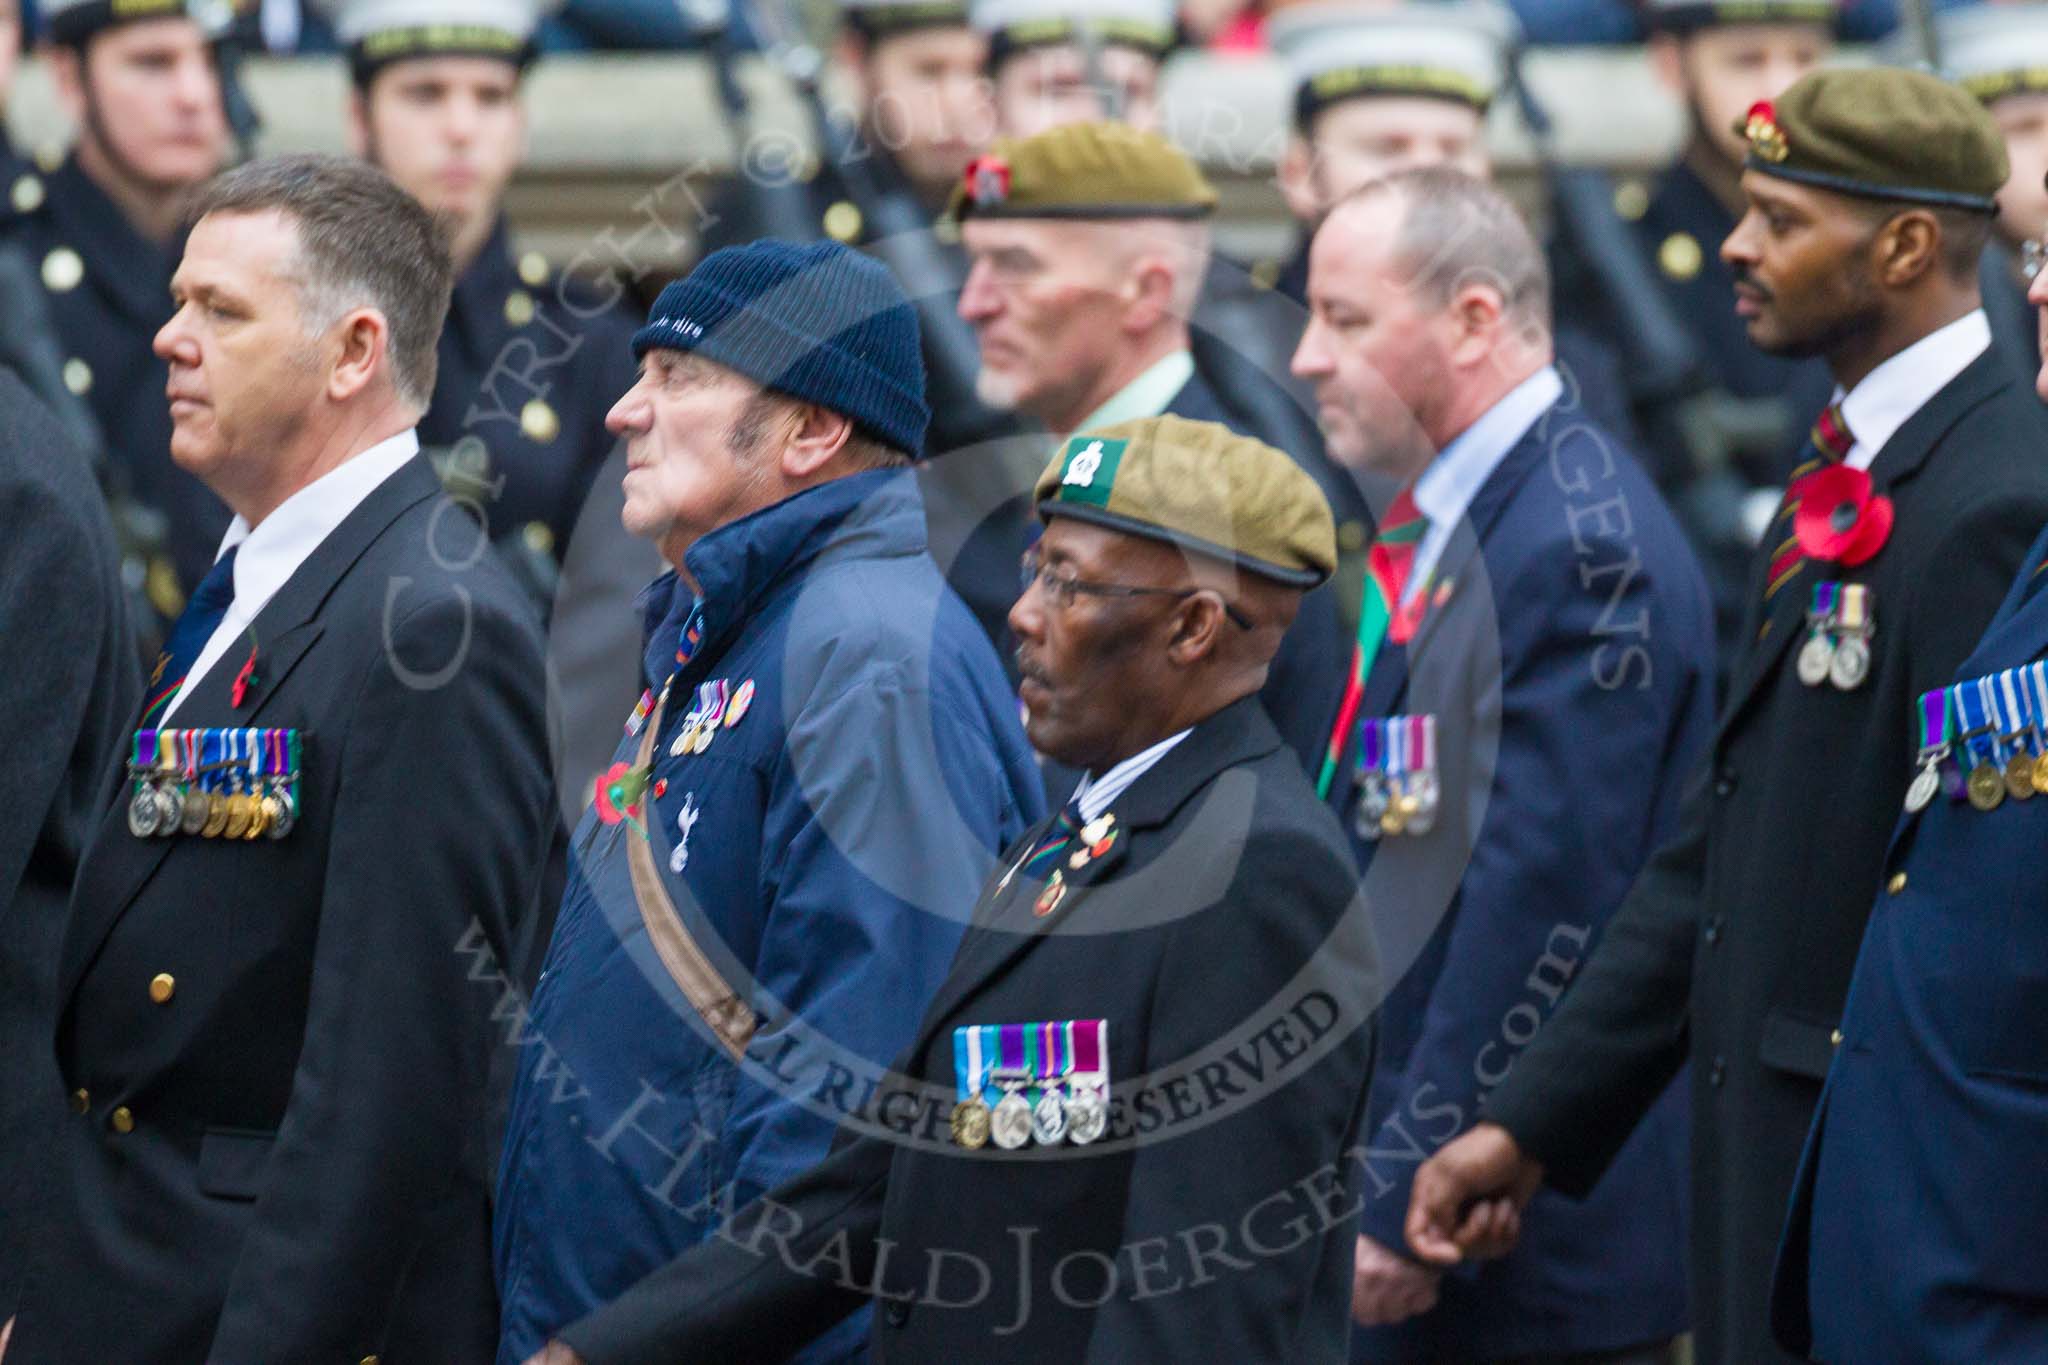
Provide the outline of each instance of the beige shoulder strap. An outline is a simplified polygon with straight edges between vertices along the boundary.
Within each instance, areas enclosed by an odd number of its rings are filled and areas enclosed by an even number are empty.
[[[629,831],[626,841],[631,879],[637,905],[650,940],[667,971],[695,1009],[736,1060],[744,1053],[758,1024],[748,1004],[735,993],[691,935],[666,888],[665,882],[655,863],[643,813],[640,830]],[[648,766],[665,709],[665,696],[647,719],[635,765],[643,769]],[[651,811],[653,797],[650,789],[643,810]]]

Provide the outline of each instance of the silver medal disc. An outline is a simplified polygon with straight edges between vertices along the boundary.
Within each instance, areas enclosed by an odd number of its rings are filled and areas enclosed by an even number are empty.
[[[138,783],[131,798],[127,816],[128,826],[132,835],[139,838],[149,838],[157,832],[159,819],[154,790],[148,783]]]
[[[182,832],[189,836],[196,836],[202,833],[210,811],[210,801],[203,791],[194,790],[185,792],[181,828]]]
[[[1355,811],[1354,828],[1360,838],[1369,841],[1377,840],[1381,833],[1381,821],[1390,803],[1390,798],[1380,775],[1374,774],[1367,780],[1360,793]]]
[[[1010,1150],[1022,1148],[1030,1141],[1033,1129],[1033,1108],[1020,1091],[1010,1090],[995,1107],[991,1115],[991,1138],[998,1147]]]
[[[154,797],[158,814],[157,835],[169,836],[181,830],[185,804],[183,793],[173,786],[157,787]]]
[[[1433,827],[1440,800],[1440,787],[1435,771],[1423,770],[1412,775],[1409,782],[1408,794],[1418,803],[1408,818],[1406,833],[1417,836],[1427,834]]]
[[[1796,665],[1797,675],[1801,683],[1809,687],[1817,687],[1828,680],[1836,651],[1835,647],[1824,632],[1814,632],[1800,649]]]
[[[1870,665],[1870,652],[1867,643],[1859,637],[1852,636],[1844,639],[1834,652],[1829,669],[1829,678],[1835,688],[1844,691],[1853,690],[1861,686],[1868,676]]]
[[[291,832],[296,820],[296,801],[288,790],[279,787],[274,793],[278,806],[278,813],[265,832],[270,839],[281,839]]]
[[[1089,1087],[1076,1088],[1065,1104],[1068,1140],[1078,1145],[1086,1145],[1098,1139],[1107,1127],[1107,1109],[1105,1096],[1100,1089]]]
[[[1930,765],[1922,768],[1916,775],[1909,786],[1905,799],[1905,809],[1911,813],[1917,813],[1925,809],[1939,792],[1940,780],[1937,767]]]
[[[1045,1146],[1056,1146],[1063,1140],[1068,1130],[1069,1123],[1066,1107],[1057,1088],[1047,1087],[1032,1112],[1032,1136],[1036,1143]]]

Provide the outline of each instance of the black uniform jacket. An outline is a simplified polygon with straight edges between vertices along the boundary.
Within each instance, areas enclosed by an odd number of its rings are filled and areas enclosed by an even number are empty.
[[[593,1365],[683,1360],[776,1361],[879,1291],[871,1353],[879,1361],[1339,1361],[1344,1356],[1358,1184],[1360,1101],[1368,1074],[1375,967],[1342,836],[1258,706],[1247,698],[1210,717],[1111,805],[1117,836],[1108,852],[1066,876],[1066,897],[1040,917],[1041,881],[1020,874],[985,886],[959,954],[903,1063],[897,1132],[844,1134],[824,1164],[745,1210],[716,1237],[561,1335]],[[949,1143],[956,1026],[1107,1019],[1111,1125],[1096,1145],[966,1150]],[[1003,860],[1016,864],[1046,828],[1041,824]]]
[[[57,1139],[62,1217],[37,1257],[7,1362],[62,1362],[489,1361],[497,1320],[490,1268],[484,1091],[495,993],[469,978],[505,961],[505,942],[534,895],[550,820],[539,638],[531,614],[495,556],[475,553],[475,530],[444,498],[424,458],[391,475],[317,547],[254,620],[254,679],[237,707],[231,682],[247,658],[238,641],[170,717],[177,727],[296,727],[304,732],[298,822],[283,839],[134,838],[124,822],[129,783],[114,782],[75,887],[57,975],[57,1060],[72,1102]]]
[[[98,797],[135,706],[141,682],[108,514],[86,459],[12,371],[0,366],[0,527],[0,637],[9,652],[8,668],[0,672],[0,707],[11,774],[9,798],[0,804],[0,1079],[0,1227],[0,1321],[15,1307],[21,1261],[36,1243],[51,1184],[45,1166],[61,1090],[47,1035],[58,947],[79,856],[99,814]]]
[[[1994,353],[1979,356],[1899,429],[1870,466],[1875,491],[1893,499],[1896,522],[1883,549],[1854,570],[1812,564],[1765,608],[1766,545],[1754,569],[1746,638],[1708,762],[1688,791],[1676,836],[1653,857],[1569,994],[1490,1101],[1491,1114],[1548,1167],[1548,1180],[1569,1194],[1588,1190],[1690,1051],[1694,1114],[1692,1267],[1699,1360],[1744,1365],[1787,1358],[1772,1340],[1766,1311],[1771,1271],[1794,1173],[1832,1051],[1832,1039],[1914,760],[1913,703],[1922,691],[1948,683],[1992,617],[2048,513],[2048,421]],[[1794,667],[1815,580],[1865,583],[1875,597],[1869,680],[1852,692],[1802,686]]]

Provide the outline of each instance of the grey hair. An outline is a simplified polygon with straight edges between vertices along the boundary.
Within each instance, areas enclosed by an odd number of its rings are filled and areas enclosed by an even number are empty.
[[[1392,251],[1414,292],[1439,308],[1448,308],[1459,291],[1476,283],[1500,293],[1505,314],[1516,323],[1548,329],[1551,321],[1551,281],[1545,257],[1526,222],[1510,200],[1492,185],[1448,166],[1401,170],[1357,188],[1338,202],[1337,208],[1387,192],[1398,196],[1403,212]]]
[[[437,374],[437,347],[450,302],[454,273],[445,231],[423,207],[380,170],[357,160],[327,155],[295,155],[256,160],[221,174],[198,190],[188,205],[188,220],[194,223],[208,215],[277,212],[294,222],[298,239],[297,267],[302,319],[310,334],[322,333],[355,308],[371,308],[383,315],[389,331],[389,358],[394,386],[404,405],[423,411],[429,406]]]

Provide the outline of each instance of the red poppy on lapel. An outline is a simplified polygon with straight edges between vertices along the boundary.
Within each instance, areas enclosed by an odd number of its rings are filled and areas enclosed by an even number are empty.
[[[1869,472],[1834,463],[1815,470],[1796,481],[1791,490],[1799,505],[1794,520],[1795,534],[1802,553],[1809,558],[1854,567],[1874,557],[1887,541],[1895,516],[1890,498],[1873,495]]]

